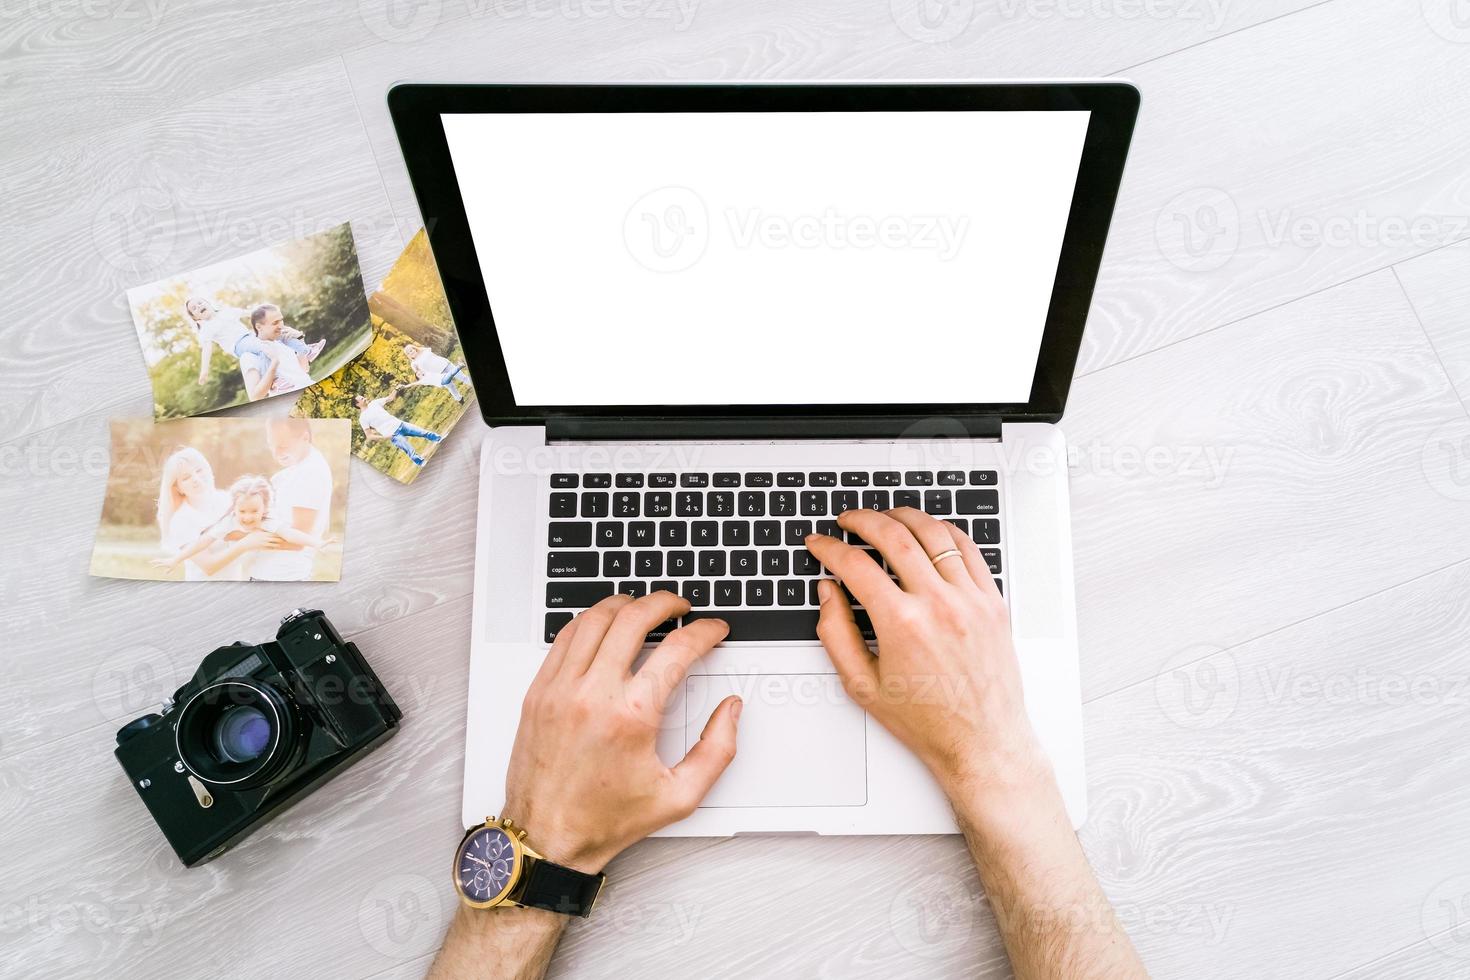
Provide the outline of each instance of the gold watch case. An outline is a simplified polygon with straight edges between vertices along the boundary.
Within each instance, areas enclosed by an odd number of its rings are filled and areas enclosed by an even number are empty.
[[[526,830],[515,825],[511,819],[488,816],[483,824],[474,826],[468,829],[456,848],[452,868],[452,878],[456,892],[464,904],[472,908],[483,909],[504,905],[518,907],[518,903],[509,897],[523,881],[531,861],[543,860],[543,856],[525,844]],[[510,840],[513,855],[511,872],[506,884],[501,891],[487,900],[481,901],[473,899],[465,893],[460,874],[460,863],[466,841],[474,834],[487,828],[496,828],[505,833]]]

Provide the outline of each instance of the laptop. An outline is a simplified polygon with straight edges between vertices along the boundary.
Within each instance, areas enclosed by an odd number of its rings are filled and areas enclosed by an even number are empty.
[[[672,765],[698,738],[709,712],[730,692],[744,697],[737,757],[698,810],[663,835],[955,833],[948,803],[922,764],[846,696],[815,634],[819,566],[802,544],[809,531],[843,534],[834,519],[847,508],[913,506],[954,522],[978,543],[1008,604],[1029,714],[1054,766],[1074,825],[1084,822],[1086,806],[1065,439],[1059,427],[1136,114],[1138,93],[1124,83],[900,84],[398,85],[388,102],[485,421],[491,426],[481,456],[463,809],[466,826],[499,809],[522,697],[555,634],[577,611],[611,594],[669,589],[689,598],[688,621],[716,615],[732,624],[728,640],[694,666],[657,734],[659,755]],[[860,606],[854,613],[871,642],[871,623]]]

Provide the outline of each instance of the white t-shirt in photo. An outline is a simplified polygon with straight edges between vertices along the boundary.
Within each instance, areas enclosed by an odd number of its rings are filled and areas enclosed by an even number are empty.
[[[401,424],[401,420],[389,413],[384,406],[390,397],[385,397],[369,402],[360,412],[360,423],[365,432],[369,433],[373,430],[384,436],[391,436],[396,433]]]
[[[440,381],[449,370],[452,363],[446,358],[426,349],[424,349],[415,360],[411,362],[419,379],[429,379]]]
[[[293,513],[296,508],[313,509],[316,513],[313,525],[305,530],[316,538],[324,536],[329,526],[333,484],[331,469],[324,456],[313,445],[301,461],[278,472],[271,479],[274,495],[270,515],[271,520],[285,526],[294,526]],[[301,581],[310,578],[316,551],[313,547],[299,550],[261,550],[253,553],[250,571],[251,578],[278,581]]]
[[[197,541],[200,535],[217,522],[221,514],[227,512],[230,506],[230,495],[218,489],[204,509],[196,508],[186,500],[174,512],[169,520],[168,527],[161,543],[164,550],[170,555],[175,554]],[[213,576],[207,574],[190,558],[183,563],[184,581],[232,580],[229,568],[222,569]]]
[[[210,343],[216,343],[222,351],[233,356],[238,340],[249,332],[243,321],[250,313],[242,309],[226,308],[217,311],[210,319],[198,322],[200,346],[206,346]]]

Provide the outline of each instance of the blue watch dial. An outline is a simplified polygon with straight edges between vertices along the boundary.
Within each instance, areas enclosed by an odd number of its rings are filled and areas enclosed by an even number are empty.
[[[484,827],[471,834],[462,844],[456,867],[456,875],[463,893],[473,902],[488,902],[503,892],[510,881],[515,865],[515,850],[509,834],[497,827]]]

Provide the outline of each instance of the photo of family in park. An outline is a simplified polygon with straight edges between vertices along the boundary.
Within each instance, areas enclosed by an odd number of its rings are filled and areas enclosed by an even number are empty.
[[[340,579],[348,478],[349,424],[344,421],[278,417],[181,420],[156,424],[149,419],[112,421],[112,461],[91,563],[91,574],[104,577],[176,581],[336,581]]]
[[[127,297],[154,391],[154,417],[159,420],[202,414],[306,388],[341,368],[366,348],[373,334],[350,225],[343,226],[129,290]]]
[[[362,356],[302,394],[291,412],[297,417],[350,419],[353,423],[352,453],[398,481],[411,483],[470,404],[473,392],[460,345],[425,232],[420,231],[405,249],[377,291],[368,298],[374,338]]]

